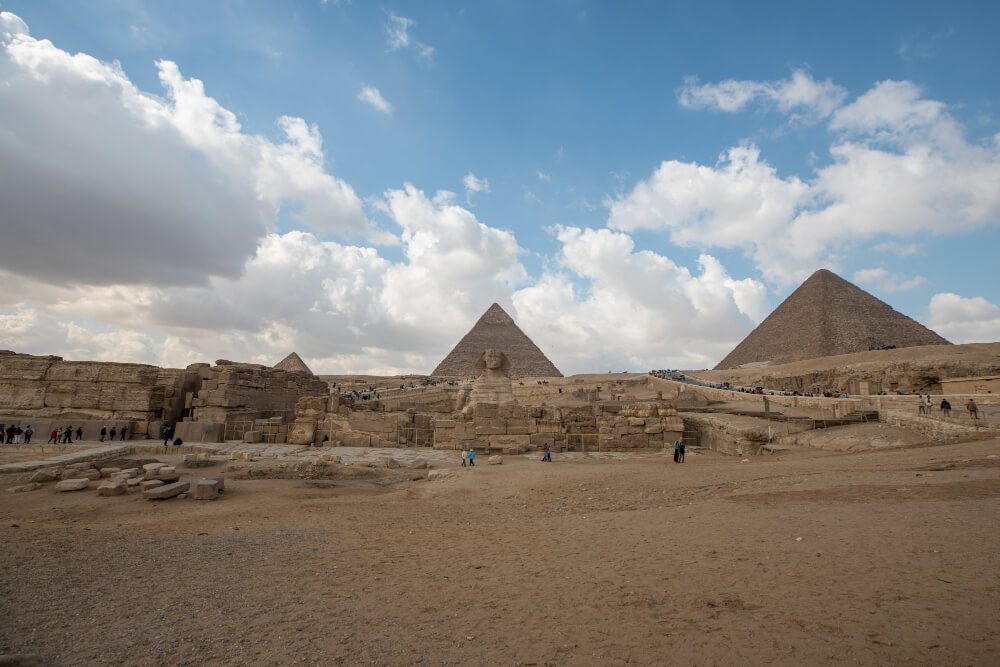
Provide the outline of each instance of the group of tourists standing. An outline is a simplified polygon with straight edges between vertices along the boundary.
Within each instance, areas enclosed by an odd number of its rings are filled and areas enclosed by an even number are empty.
[[[931,416],[933,413],[933,403],[930,395],[918,395],[918,414],[924,416]],[[975,421],[979,421],[979,409],[973,398],[970,397],[966,403],[965,406],[970,418]],[[951,417],[952,405],[948,399],[943,397],[938,406],[943,417]]]
[[[9,444],[29,444],[34,432],[30,424],[24,429],[19,425],[10,425],[0,424],[0,444],[4,443]]]

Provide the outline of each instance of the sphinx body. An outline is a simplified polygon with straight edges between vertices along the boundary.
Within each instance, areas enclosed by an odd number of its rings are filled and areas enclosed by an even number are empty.
[[[481,372],[473,384],[466,408],[467,409],[478,403],[511,404],[516,402],[513,394],[511,380],[508,373],[510,364],[505,354],[495,349],[486,349],[477,363],[477,369]]]

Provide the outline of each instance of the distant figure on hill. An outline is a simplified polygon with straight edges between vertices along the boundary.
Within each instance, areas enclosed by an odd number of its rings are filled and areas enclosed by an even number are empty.
[[[972,398],[970,398],[966,405],[966,409],[968,410],[970,417],[974,420],[978,420],[978,407]]]
[[[940,404],[940,409],[944,417],[951,417],[951,411],[952,407],[950,403],[947,399],[943,398]]]
[[[469,453],[469,465],[470,467],[474,467],[475,463],[475,457],[476,455],[475,450],[470,448]]]

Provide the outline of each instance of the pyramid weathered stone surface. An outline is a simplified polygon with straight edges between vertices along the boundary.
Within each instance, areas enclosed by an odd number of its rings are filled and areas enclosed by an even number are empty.
[[[430,375],[435,376],[460,377],[475,377],[478,373],[476,365],[483,351],[490,348],[502,351],[510,361],[510,377],[562,377],[562,374],[501,307],[494,303]]]
[[[287,371],[304,373],[311,376],[314,375],[313,373],[297,353],[293,351],[281,361],[274,365],[274,368]]]
[[[751,364],[781,363],[821,357],[859,352],[893,346],[897,348],[950,343],[936,333],[897,311],[887,304],[828,270],[821,269],[811,276],[790,295],[726,357],[716,366],[715,370],[732,369]]]

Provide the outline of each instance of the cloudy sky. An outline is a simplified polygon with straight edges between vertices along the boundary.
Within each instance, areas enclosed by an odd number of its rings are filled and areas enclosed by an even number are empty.
[[[1000,341],[1000,289],[993,272],[1000,243],[1000,5],[993,3],[775,3],[764,13],[746,3],[605,3],[567,0],[446,3],[349,0],[278,2],[0,1],[0,348],[72,358],[147,362],[171,366],[225,358],[273,364],[294,349],[318,372],[429,372],[492,302],[499,302],[564,372],[713,366],[811,272],[826,266],[956,342]]]

